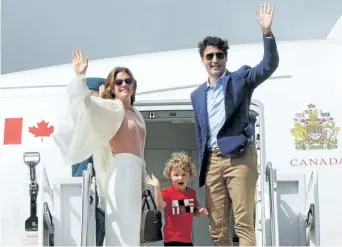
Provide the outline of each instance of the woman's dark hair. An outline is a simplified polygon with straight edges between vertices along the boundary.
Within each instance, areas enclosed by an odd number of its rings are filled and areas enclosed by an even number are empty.
[[[103,98],[108,99],[115,99],[115,94],[112,92],[114,91],[113,89],[115,86],[115,82],[114,82],[116,78],[118,73],[123,72],[127,73],[133,81],[132,85],[133,89],[133,93],[131,97],[131,105],[133,105],[135,101],[135,95],[137,87],[137,82],[134,77],[132,73],[128,68],[124,67],[115,67],[109,74],[106,79],[105,82],[103,97]]]

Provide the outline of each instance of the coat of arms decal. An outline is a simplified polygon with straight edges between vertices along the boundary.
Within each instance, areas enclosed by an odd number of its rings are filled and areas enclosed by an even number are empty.
[[[318,111],[314,105],[310,104],[306,110],[300,113],[295,114],[294,123],[295,121],[293,128],[291,128],[291,133],[295,139],[295,148],[299,150],[326,149],[336,149],[338,146],[338,142],[337,138],[340,128],[335,126],[334,118],[330,116],[330,113],[326,112]]]

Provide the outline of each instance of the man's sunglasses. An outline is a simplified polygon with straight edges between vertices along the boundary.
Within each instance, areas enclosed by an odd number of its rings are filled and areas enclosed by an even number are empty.
[[[124,81],[127,85],[131,85],[133,83],[133,79],[132,78],[128,78],[123,80],[121,79],[115,79],[114,81],[115,85],[118,85],[119,86],[123,84]]]
[[[224,59],[225,55],[223,52],[219,52],[217,53],[209,53],[205,55],[205,59],[208,61],[211,61],[212,60],[215,55],[217,57],[215,58],[222,60],[220,59]]]

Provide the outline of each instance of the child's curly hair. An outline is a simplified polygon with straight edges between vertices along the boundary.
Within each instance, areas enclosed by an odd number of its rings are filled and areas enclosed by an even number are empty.
[[[193,163],[190,157],[184,152],[175,152],[171,154],[171,158],[169,160],[166,164],[166,166],[163,171],[163,175],[166,177],[170,179],[171,177],[171,173],[172,169],[177,168],[190,173],[190,179],[194,179],[196,176],[196,168]]]

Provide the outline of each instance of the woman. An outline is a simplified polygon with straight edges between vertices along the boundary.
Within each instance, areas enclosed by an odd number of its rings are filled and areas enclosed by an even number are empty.
[[[140,230],[142,182],[146,190],[145,180],[146,172],[144,158],[144,151],[146,132],[145,124],[142,116],[133,106],[137,83],[129,69],[120,67],[113,69],[109,74],[104,85],[100,87],[99,97],[91,96],[85,84],[85,76],[88,65],[88,58],[84,59],[82,51],[77,49],[72,56],[73,67],[77,77],[69,83],[67,91],[69,100],[69,105],[73,119],[73,130],[61,128],[59,133],[54,136],[56,143],[60,147],[62,154],[70,164],[79,163],[93,154],[96,176],[100,197],[100,206],[106,213],[106,229],[105,246],[140,246]]]

